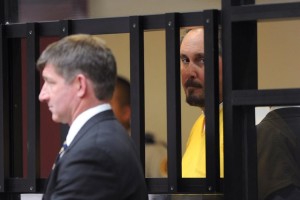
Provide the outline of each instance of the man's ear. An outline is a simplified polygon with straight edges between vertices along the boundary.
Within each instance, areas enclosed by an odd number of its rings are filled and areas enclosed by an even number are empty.
[[[87,78],[82,74],[78,74],[76,77],[75,82],[76,80],[75,86],[77,90],[77,94],[79,97],[83,97],[86,94],[87,90]]]
[[[131,117],[131,107],[127,105],[128,106],[124,106],[123,109],[123,115],[122,115],[124,120],[129,121],[130,121]]]

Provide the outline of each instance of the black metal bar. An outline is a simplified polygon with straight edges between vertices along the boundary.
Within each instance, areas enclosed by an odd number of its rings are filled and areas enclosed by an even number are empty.
[[[257,50],[256,21],[253,21],[241,23],[232,23],[232,9],[236,8],[240,5],[254,4],[255,0],[228,0],[226,1],[222,1],[222,25],[223,29],[222,34],[222,43],[225,50],[223,56],[223,80],[224,124],[224,157],[225,183],[224,194],[225,200],[253,199],[251,197],[255,196],[258,188],[253,188],[254,185],[249,186],[248,179],[250,172],[246,162],[248,158],[243,157],[249,155],[245,152],[248,147],[244,145],[248,143],[248,130],[251,120],[247,121],[246,116],[250,117],[251,113],[248,116],[242,108],[232,106],[232,91],[238,89],[257,89]],[[251,196],[251,192],[255,193]]]
[[[60,34],[62,38],[63,37],[67,36],[71,34],[71,21],[69,20],[61,20],[60,23],[60,32],[61,30]]]
[[[102,34],[128,33],[129,29],[128,25],[130,17],[117,17],[115,18],[104,18],[90,19],[72,20],[68,20],[69,28],[69,32],[76,33]],[[61,21],[51,21],[47,22],[37,22],[39,29],[40,36],[60,36],[62,31],[61,26]],[[179,14],[180,16],[179,27],[195,26],[203,26],[203,21],[202,12],[195,12],[191,13],[183,13]],[[142,22],[143,24],[143,30],[147,30],[164,29],[165,27],[164,21],[165,17],[163,13],[160,15],[153,15],[143,16]],[[26,24],[21,23],[19,24],[7,24],[6,31],[6,38],[23,38],[27,36],[26,29]]]
[[[8,115],[5,117],[9,117],[8,123],[9,129],[8,139],[9,145],[9,177],[23,177],[23,140],[22,141],[23,135],[22,123],[23,119],[22,113],[24,107],[22,103],[23,99],[22,94],[22,80],[21,57],[21,40],[17,39],[8,40],[7,51],[8,49],[8,61],[7,65],[8,85],[7,84],[8,90],[7,95],[8,100],[6,105],[8,108]]]
[[[218,11],[213,10],[211,11],[204,11],[204,16],[205,24],[204,28],[205,34],[204,32],[205,41],[204,39],[205,61],[205,114],[206,150],[206,175],[207,191],[212,193],[220,191],[219,183],[220,173],[220,158],[219,119],[219,63],[218,36]]]
[[[38,25],[34,23],[29,23],[27,26],[27,75],[28,83],[27,87],[28,111],[27,115],[28,121],[28,177],[29,185],[28,192],[36,192],[36,180],[40,175],[40,169],[39,165],[40,151],[39,145],[40,141],[39,133],[40,123],[39,124],[40,116],[40,110],[39,106],[38,97],[40,86],[39,75],[36,69],[36,64],[35,63],[38,57],[39,53],[39,44]]]
[[[225,7],[225,9],[230,8],[232,8],[234,6],[239,6],[243,5],[254,4],[255,2],[255,0],[225,0],[223,1],[222,2],[222,11]]]
[[[5,25],[5,33],[6,31],[5,36],[8,38],[25,38],[27,34],[27,25],[25,24],[9,24]]]
[[[2,193],[4,194],[0,193],[0,199],[3,200],[20,200],[21,199],[21,195],[19,194],[4,193]]]
[[[29,178],[8,178],[6,184],[7,182],[7,192],[14,193],[26,193],[30,191],[31,192],[35,192],[28,189],[33,185],[29,182],[31,182]]]
[[[183,192],[187,194],[203,194],[207,195],[207,183],[207,179],[205,178],[185,178],[181,180],[181,185],[180,187]],[[220,182],[220,192],[223,192],[224,183],[224,179],[221,179]],[[216,193],[213,195],[217,195],[218,196],[223,194],[221,193]],[[208,194],[208,195],[212,195],[210,194]]]
[[[252,163],[248,160],[250,159],[256,159],[256,142],[254,124],[254,110],[245,109],[241,107],[237,108],[234,108],[233,117],[233,135],[234,133],[233,145],[237,146],[234,153],[236,162],[241,164],[237,170],[238,173],[233,174],[234,178],[241,192],[240,196],[235,196],[235,198],[242,199],[257,199],[257,180],[256,171],[251,164],[256,164],[256,160]],[[232,54],[232,58],[233,90],[237,89],[250,90],[257,89],[258,80],[257,79],[257,21],[248,21],[246,22],[236,22],[232,23]]]
[[[130,17],[130,24],[129,22],[130,30],[130,68],[131,90],[131,121],[136,122],[131,124],[131,135],[138,147],[140,155],[141,162],[143,166],[143,169],[145,169],[145,105],[144,101],[145,97],[144,84],[144,32],[143,28],[142,17],[137,16],[133,17]]]
[[[162,193],[166,193],[168,190],[168,180],[165,178],[146,178],[146,182],[148,189],[148,193],[155,194]]]
[[[232,23],[233,36],[232,43],[233,43],[232,50],[233,58],[232,62],[233,84],[233,90],[240,89],[256,89],[258,81],[257,80],[257,25],[256,21],[248,21],[246,22],[240,22]]]
[[[4,0],[0,2],[0,23],[3,24],[5,23],[5,4],[6,0],[5,2]]]
[[[124,33],[128,33],[130,29],[129,22],[130,17],[120,17],[116,18],[102,18],[96,19],[76,20],[72,20],[72,33],[79,33],[98,34],[105,34]]]
[[[18,0],[2,0],[0,3],[0,24],[6,24],[10,22],[17,22],[18,20]]]
[[[274,89],[272,90],[236,90],[232,91],[232,105],[237,106],[246,106],[250,105],[257,106],[262,106],[283,105],[299,105],[300,103],[300,89]]]
[[[203,13],[199,11],[200,12],[182,13],[178,13],[179,17],[179,22],[178,22],[180,27],[197,26],[201,26],[204,24],[203,19]],[[163,29],[165,28],[165,24],[164,21],[165,15],[163,14],[159,14],[161,15],[148,15],[143,17],[144,30]]]
[[[60,36],[63,37],[70,35],[71,25],[71,24],[70,20],[61,20],[60,23],[60,29],[61,33]],[[60,127],[61,135],[60,139],[61,141],[61,145],[63,145],[63,144],[66,139],[69,129],[69,125],[65,124],[61,124]]]
[[[244,107],[244,116],[243,118],[245,119],[244,130],[245,135],[244,136],[245,141],[244,143],[244,147],[245,157],[244,155],[245,169],[246,174],[245,177],[245,196],[249,199],[257,199],[258,195],[257,192],[258,188],[257,177],[257,139],[256,135],[255,118],[255,111],[254,107]]]
[[[180,105],[181,107],[180,90],[180,74],[179,51],[180,36],[179,33],[179,13],[170,13],[165,15],[166,43],[166,54],[167,94],[167,134],[168,152],[167,150],[168,158],[168,176],[169,192],[172,193],[176,192],[180,190],[178,182],[181,178],[181,112]]]
[[[61,26],[62,21],[66,21],[64,20],[61,21],[44,22],[42,22],[38,23],[39,29],[39,35],[42,36],[58,36],[62,34],[62,30]]]
[[[6,188],[5,192],[8,193],[14,194],[24,193],[33,193],[33,191],[29,191],[28,187],[29,188],[32,186],[31,181],[27,178],[9,178],[7,179],[6,180]],[[39,177],[36,181],[37,184],[36,185],[37,187],[35,192],[38,193],[43,193],[46,185],[47,179],[39,179]],[[0,199],[2,200],[1,197]]]
[[[7,77],[7,73],[5,76],[5,69],[4,71],[5,65],[5,61],[7,57],[5,49],[5,39],[3,36],[3,31],[4,27],[2,24],[0,27],[0,53],[1,51],[0,58],[0,162],[1,160],[0,167],[0,192],[4,192],[5,184],[5,161],[7,164],[7,162],[4,155],[5,153],[5,145],[6,147],[4,136],[5,138],[5,114],[5,110],[4,112],[5,106],[5,99],[4,88],[6,87],[5,84],[5,77]]]
[[[245,6],[233,7],[231,10],[231,15],[232,21],[243,21],[269,19],[279,19],[293,18],[300,17],[300,3],[283,3],[279,4],[257,5],[249,5]]]
[[[180,13],[180,27],[197,26],[203,26],[204,24],[205,19],[204,21],[204,19],[203,12],[194,12],[190,13]]]
[[[234,145],[233,141],[234,137],[233,132],[233,112],[231,104],[232,78],[232,59],[231,55],[232,51],[232,41],[231,20],[230,11],[232,4],[232,0],[223,0],[222,3],[222,47],[225,48],[226,46],[226,51],[222,52],[223,72],[223,95],[224,129],[224,177],[226,177],[224,185],[224,199],[229,200],[234,199],[235,194],[239,195],[240,191],[235,189],[236,188],[236,183],[233,175],[235,170],[234,159],[234,149],[233,145]]]
[[[207,186],[206,178],[183,178],[185,179],[181,179],[180,184],[180,188],[184,193],[191,194],[206,194],[207,192]]]
[[[232,84],[233,90],[238,89],[248,90],[257,89],[257,49],[257,25],[256,21],[249,21],[245,22],[238,22],[232,23],[232,55],[233,61],[232,59],[233,86]],[[236,161],[232,161],[237,165],[235,162],[242,164],[236,167],[238,172],[233,174],[236,184],[241,192],[240,196],[235,195],[235,198],[240,199],[256,199],[257,195],[257,185],[255,182],[249,184],[249,175],[253,174],[247,162],[248,158],[254,152],[249,152],[252,146],[247,140],[253,141],[251,135],[254,134],[249,131],[254,124],[249,124],[252,123],[250,114],[254,114],[254,112],[247,112],[242,108],[234,108],[233,117],[234,122],[233,135],[234,133],[233,145],[237,146],[234,153]],[[244,124],[240,122],[244,120]]]

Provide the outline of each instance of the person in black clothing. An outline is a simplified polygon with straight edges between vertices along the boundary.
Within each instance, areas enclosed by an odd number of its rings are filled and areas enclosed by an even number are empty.
[[[257,137],[258,159],[258,192],[259,200],[300,200],[300,122],[300,107],[271,107],[271,111],[266,116],[257,126]]]

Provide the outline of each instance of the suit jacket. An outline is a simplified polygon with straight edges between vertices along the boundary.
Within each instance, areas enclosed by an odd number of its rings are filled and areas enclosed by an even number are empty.
[[[259,200],[264,199],[274,192],[291,185],[300,187],[300,108],[294,107],[283,108],[272,111],[266,115],[266,116],[257,127],[258,162],[258,182]]]
[[[126,131],[122,126],[115,118],[112,111],[108,110],[100,113],[88,120],[78,133],[62,157],[58,161],[55,167],[52,171],[48,180],[46,191],[43,197],[44,200],[122,200],[141,200],[148,199],[146,189],[144,175],[139,158],[134,143],[128,135]]]

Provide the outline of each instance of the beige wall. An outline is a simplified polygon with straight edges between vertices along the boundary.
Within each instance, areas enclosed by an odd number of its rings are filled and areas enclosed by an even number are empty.
[[[271,21],[262,21],[258,23],[258,64],[259,62],[258,75],[259,80],[258,84],[260,89],[277,88],[300,87],[300,82],[297,77],[300,72],[300,68],[298,60],[300,49],[300,20],[292,20],[290,21],[281,21],[277,22]],[[150,31],[145,33],[145,79],[146,131],[150,131],[156,134],[156,138],[166,141],[166,91],[165,52],[164,31]],[[220,9],[221,5],[220,0],[187,0],[183,1],[179,0],[166,0],[162,1],[156,0],[124,0],[120,1],[110,0],[90,0],[89,7],[90,17],[111,17],[137,15],[160,14],[170,12],[183,12],[200,11],[206,9]],[[104,35],[103,37],[112,49],[117,58],[119,74],[129,78],[129,34]],[[195,120],[200,112],[200,108],[187,106],[182,92],[182,139],[184,148],[190,130]],[[276,0],[261,0],[257,3],[272,3]],[[279,1],[275,2],[294,2],[285,0]],[[261,117],[265,114],[263,109]]]
[[[259,66],[258,70],[259,84],[259,88],[263,89],[282,88],[291,88],[300,87],[300,82],[299,78],[300,70],[300,64],[299,60],[300,56],[300,20],[294,20],[270,21],[265,21],[258,23],[258,60]]]
[[[89,0],[89,13],[91,17],[110,17],[125,16],[140,15],[159,14],[171,12],[183,12],[200,11],[206,9],[220,9],[221,5],[221,0],[160,0],[119,0],[121,1],[113,0]]]

